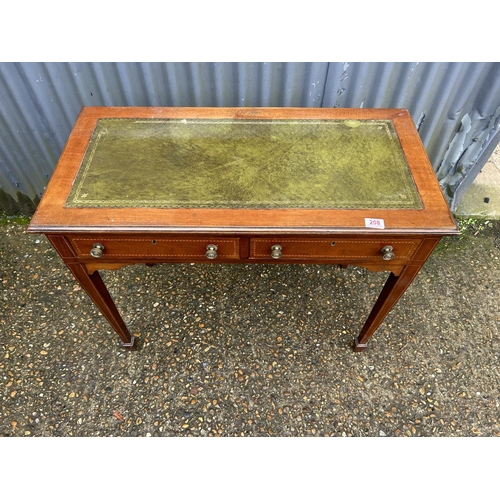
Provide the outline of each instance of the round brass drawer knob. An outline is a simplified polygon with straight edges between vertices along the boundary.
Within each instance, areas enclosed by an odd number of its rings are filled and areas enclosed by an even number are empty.
[[[99,243],[95,243],[90,251],[90,255],[95,258],[101,258],[105,249],[104,245],[103,245]]]
[[[395,254],[393,252],[393,247],[389,245],[382,247],[381,251],[383,255],[383,259],[386,260],[391,260],[395,258]]]
[[[218,247],[217,246],[213,244],[210,244],[206,246],[206,256],[207,258],[212,260],[217,258],[217,251]]]
[[[273,245],[271,248],[271,257],[274,259],[278,259],[282,257],[282,246],[280,245]]]

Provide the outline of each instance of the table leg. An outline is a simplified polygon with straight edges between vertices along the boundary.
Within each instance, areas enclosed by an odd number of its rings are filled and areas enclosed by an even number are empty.
[[[76,279],[123,341],[123,347],[131,350],[135,350],[135,337],[130,334],[97,270],[89,274],[89,273],[84,265],[77,262],[77,258],[71,246],[65,236],[56,234],[47,234],[48,239],[52,244]]]
[[[391,273],[384,286],[366,322],[357,338],[354,341],[354,352],[362,352],[367,346],[368,340],[379,326],[396,303],[411,283],[421,268],[421,265],[409,265],[397,276]]]
[[[90,276],[83,265],[79,264],[73,264],[67,263],[68,267],[83,288],[113,328],[123,341],[123,346],[129,350],[135,350],[135,337],[130,334],[107,289],[98,271],[94,271]]]

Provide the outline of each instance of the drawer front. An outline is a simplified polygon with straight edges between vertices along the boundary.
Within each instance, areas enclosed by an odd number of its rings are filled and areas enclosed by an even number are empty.
[[[101,256],[96,258],[135,258],[147,258],[190,259],[203,259],[215,261],[220,258],[227,259],[239,259],[239,238],[217,238],[163,237],[140,238],[124,237],[94,236],[96,237],[80,237],[70,238],[72,246],[79,257],[95,257],[90,252],[96,243],[103,247]]]
[[[390,238],[382,239],[336,239],[332,237],[331,239],[301,238],[252,238],[250,246],[250,258],[259,259],[288,260],[303,260],[307,259],[330,260],[370,260],[383,262],[384,260],[407,260],[413,255],[421,240],[395,240]],[[392,246],[391,255],[387,255],[385,259],[382,249],[388,246]]]

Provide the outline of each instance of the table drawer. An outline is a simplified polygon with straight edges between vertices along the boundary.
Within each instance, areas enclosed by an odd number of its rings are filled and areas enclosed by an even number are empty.
[[[332,237],[331,239],[305,238],[252,238],[250,246],[250,258],[259,259],[294,260],[316,259],[321,260],[372,260],[376,261],[391,260],[407,260],[413,255],[421,240],[396,240],[392,238],[368,239],[341,239]],[[388,249],[389,245],[393,249]]]
[[[214,260],[221,259],[239,259],[239,238],[183,237],[113,237],[96,235],[91,237],[76,237],[70,238],[71,244],[79,257],[114,258],[139,258],[198,259]],[[97,248],[97,251],[91,253],[92,248]]]

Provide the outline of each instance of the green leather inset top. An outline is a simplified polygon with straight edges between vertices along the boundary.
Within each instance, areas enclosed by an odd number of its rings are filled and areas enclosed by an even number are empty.
[[[99,119],[66,204],[67,207],[158,207],[179,208],[183,207],[224,208],[368,208],[421,209],[422,205],[392,123],[388,120],[254,120],[207,119]]]

